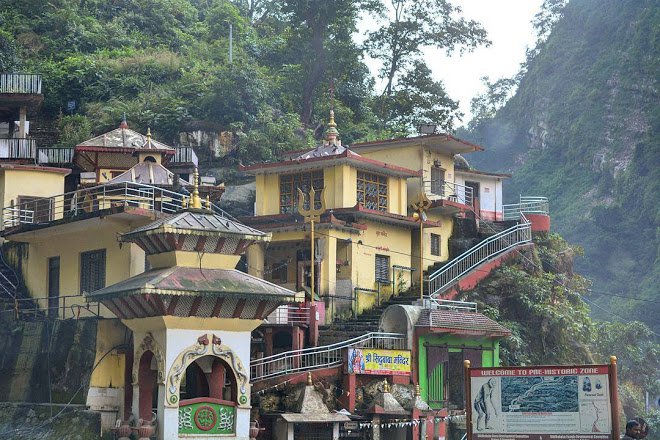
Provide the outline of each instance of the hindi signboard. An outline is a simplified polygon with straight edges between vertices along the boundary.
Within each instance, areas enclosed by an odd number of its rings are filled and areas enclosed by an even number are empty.
[[[362,348],[348,348],[348,372],[355,374],[394,375],[409,375],[411,371],[411,352],[407,350],[393,350]]]
[[[615,437],[618,426],[612,413],[611,376],[611,365],[593,365],[589,366],[558,366],[469,368],[468,394],[470,398],[469,404],[468,431],[472,440],[609,440]]]

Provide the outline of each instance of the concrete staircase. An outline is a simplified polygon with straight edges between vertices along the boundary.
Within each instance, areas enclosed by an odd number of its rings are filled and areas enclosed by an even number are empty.
[[[412,304],[419,299],[419,294],[417,290],[402,292],[399,296],[394,296],[378,305],[365,311],[355,318],[335,322],[329,325],[319,326],[319,345],[328,345],[340,342],[372,332],[378,331],[380,318],[386,308],[391,305],[402,304],[408,305]]]

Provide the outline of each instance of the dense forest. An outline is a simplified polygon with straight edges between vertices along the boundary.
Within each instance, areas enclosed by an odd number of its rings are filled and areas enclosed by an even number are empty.
[[[518,76],[489,83],[488,92],[473,101],[476,117],[463,135],[488,147],[487,151],[474,159],[476,165],[513,173],[513,178],[506,189],[507,196],[542,195],[550,198],[553,226],[567,239],[582,246],[586,257],[577,261],[577,269],[593,281],[588,298],[597,317],[625,322],[641,318],[660,333],[660,261],[658,252],[660,245],[660,99],[657,80],[660,69],[660,8],[655,0],[571,0],[546,0],[545,14],[540,14],[538,25],[547,29]]]
[[[270,160],[283,151],[314,145],[320,137],[330,108],[334,107],[344,143],[414,134],[419,123],[433,122],[448,132],[457,128],[463,115],[424,61],[421,49],[432,46],[450,52],[469,51],[490,41],[481,25],[462,17],[459,7],[447,0],[51,0],[5,0],[0,11],[0,71],[23,71],[43,74],[45,102],[36,124],[52,125],[58,135],[51,146],[71,147],[80,141],[115,127],[125,112],[132,128],[145,132],[148,126],[158,139],[177,145],[180,132],[200,130],[233,132],[237,155],[209,165],[235,171],[237,163]],[[515,172],[505,191],[508,197],[519,194],[548,196],[554,226],[574,247],[554,235],[540,239],[537,252],[518,264],[506,267],[469,296],[515,332],[502,349],[506,364],[603,361],[609,353],[620,353],[628,416],[640,412],[642,391],[659,392],[657,379],[659,318],[660,148],[657,135],[660,113],[657,84],[660,9],[654,0],[546,0],[535,21],[539,39],[517,76],[486,83],[487,92],[473,100],[474,119],[458,134],[485,146],[488,151],[471,160],[482,170]],[[361,16],[371,15],[378,25],[358,33]],[[372,75],[364,61],[367,56],[377,59],[383,68]],[[586,278],[573,274],[573,259]],[[594,311],[598,317],[617,322],[593,321]]]

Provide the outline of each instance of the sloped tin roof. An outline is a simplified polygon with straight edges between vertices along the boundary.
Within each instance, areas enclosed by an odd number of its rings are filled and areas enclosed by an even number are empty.
[[[170,150],[174,153],[174,148],[162,143],[149,138],[146,136],[127,128],[117,128],[113,130],[85,141],[77,145],[76,148],[80,147],[111,148],[132,149],[136,150],[140,149],[159,150]]]
[[[511,331],[482,314],[473,312],[462,312],[450,310],[434,310],[424,309],[416,325],[418,327],[427,327],[438,330],[444,330],[451,333],[481,335],[506,337],[510,335]]]

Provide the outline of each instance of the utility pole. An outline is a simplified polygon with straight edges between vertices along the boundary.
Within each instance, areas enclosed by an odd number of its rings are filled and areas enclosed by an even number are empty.
[[[233,64],[233,25],[230,21],[229,24],[229,64]]]
[[[420,269],[419,267],[420,275],[420,299],[422,302],[424,298],[423,291],[424,256],[424,223],[427,219],[427,211],[431,206],[431,201],[427,198],[422,184],[421,191],[418,200],[411,205],[412,210],[414,211],[413,216],[414,219],[420,222]]]

